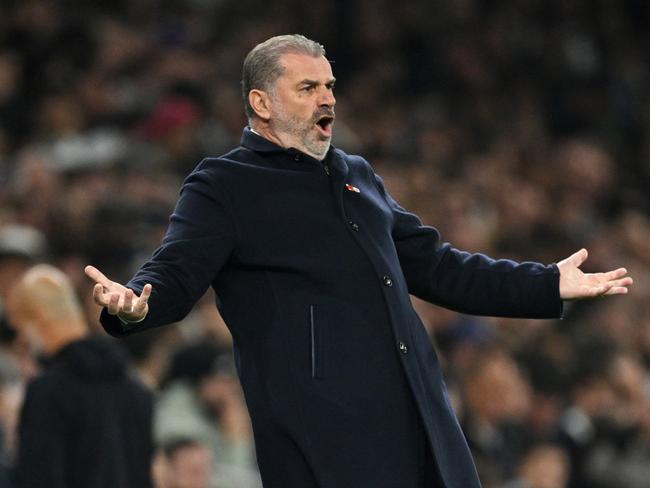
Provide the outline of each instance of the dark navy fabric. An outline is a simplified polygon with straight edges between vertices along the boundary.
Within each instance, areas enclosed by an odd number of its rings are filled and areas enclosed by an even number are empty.
[[[204,159],[185,181],[162,245],[127,285],[139,293],[146,282],[154,285],[147,319],[127,328],[104,310],[101,320],[108,333],[119,336],[181,320],[211,284],[216,292],[222,314],[233,335],[238,370],[252,420],[260,470],[266,488],[372,488],[421,487],[472,488],[480,486],[467,444],[449,402],[439,363],[423,325],[411,305],[409,293],[439,305],[470,314],[541,318],[559,317],[562,307],[559,292],[559,273],[556,266],[491,259],[483,255],[462,252],[442,243],[438,232],[398,205],[387,192],[367,161],[332,147],[323,163],[293,149],[282,149],[246,128],[240,147],[221,157]]]
[[[151,467],[154,450],[152,435],[153,398],[148,389],[130,377],[125,353],[111,340],[90,336],[67,344],[47,361],[41,373],[29,382],[21,409],[18,429],[16,469],[16,488],[152,488]]]

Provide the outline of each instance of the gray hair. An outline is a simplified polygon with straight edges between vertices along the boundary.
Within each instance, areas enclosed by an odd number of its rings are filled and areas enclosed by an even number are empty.
[[[279,62],[281,56],[285,54],[304,54],[316,57],[325,56],[325,48],[317,42],[298,34],[282,35],[273,37],[257,45],[249,52],[244,61],[242,72],[242,93],[246,114],[250,121],[256,114],[249,102],[248,93],[253,89],[268,91],[283,72],[283,67]]]

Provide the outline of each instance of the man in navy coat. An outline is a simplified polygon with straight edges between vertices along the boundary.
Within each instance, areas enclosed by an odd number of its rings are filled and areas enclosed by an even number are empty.
[[[408,294],[463,313],[517,317],[550,318],[561,316],[562,300],[625,293],[631,282],[624,269],[585,275],[578,268],[588,255],[584,249],[556,264],[518,263],[460,251],[441,241],[439,234],[393,200],[367,161],[330,146],[334,116],[334,77],[322,46],[299,35],[273,37],[252,49],[243,65],[243,95],[250,126],[244,129],[241,146],[220,157],[204,159],[186,179],[163,242],[126,286],[113,282],[91,265],[85,271],[95,281],[94,298],[103,308],[101,323],[110,334],[121,336],[182,319],[211,285],[220,300],[220,311],[232,333],[237,366],[252,421],[260,470],[266,488],[474,488],[480,485],[469,450],[450,404],[436,355]]]

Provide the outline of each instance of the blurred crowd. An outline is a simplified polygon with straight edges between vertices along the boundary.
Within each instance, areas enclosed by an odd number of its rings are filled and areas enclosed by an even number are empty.
[[[91,330],[103,334],[83,266],[91,262],[115,281],[125,282],[160,242],[184,176],[205,156],[216,156],[238,144],[245,121],[239,84],[242,59],[254,45],[275,34],[299,32],[324,44],[337,79],[335,146],[367,157],[398,202],[438,229],[456,247],[497,257],[555,262],[583,246],[590,252],[585,271],[626,267],[635,281],[629,296],[565,305],[563,320],[541,321],[468,317],[413,299],[445,366],[452,401],[472,449],[484,488],[648,488],[650,481],[650,237],[650,4],[644,0],[507,0],[498,2],[473,0],[333,0],[316,4],[294,0],[131,0],[75,2],[67,0],[0,0],[0,311],[17,279],[33,264],[47,262],[63,270],[75,286]],[[136,377],[154,394],[153,435],[156,452],[153,470],[156,488],[259,487],[250,425],[231,355],[231,338],[208,293],[183,322],[120,340]],[[11,472],[16,452],[16,428],[26,384],[40,372],[41,360],[3,313],[0,338],[0,476]]]

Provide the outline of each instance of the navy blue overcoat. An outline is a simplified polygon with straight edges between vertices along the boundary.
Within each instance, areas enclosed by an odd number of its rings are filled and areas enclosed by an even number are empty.
[[[366,160],[331,147],[323,163],[294,149],[281,148],[245,128],[240,147],[223,156],[204,159],[186,179],[161,246],[127,285],[139,293],[146,282],[153,285],[149,314],[143,322],[127,327],[104,309],[101,320],[108,333],[119,336],[181,320],[211,284],[219,298],[220,311],[232,333],[238,371],[252,421],[260,471],[266,488],[420,488],[426,449],[433,453],[433,466],[446,488],[475,488],[480,486],[467,444],[450,405],[437,356],[409,297],[409,293],[435,304],[469,314],[547,318],[561,315],[558,267],[491,259],[483,255],[463,253],[440,241],[439,233],[396,204]]]

